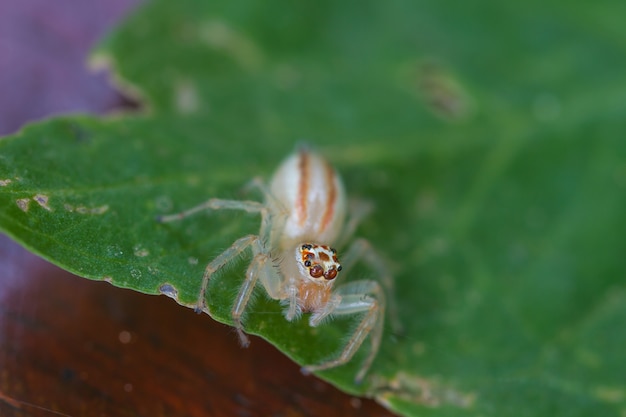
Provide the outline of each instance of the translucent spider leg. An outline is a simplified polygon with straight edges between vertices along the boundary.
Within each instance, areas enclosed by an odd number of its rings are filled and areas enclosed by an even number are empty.
[[[205,295],[211,276],[229,262],[236,258],[246,249],[259,241],[259,237],[255,235],[249,235],[235,241],[232,245],[214,259],[206,266],[196,306],[196,312],[207,311]]]
[[[355,382],[361,382],[372,363],[378,351],[380,345],[383,327],[383,320],[385,305],[384,293],[378,282],[370,280],[352,282],[338,288],[337,293],[341,300],[329,314],[336,315],[345,315],[364,314],[362,319],[338,357],[318,365],[305,366],[302,371],[309,372],[333,368],[349,362],[360,347],[369,334],[372,345],[367,356],[355,378]]]
[[[244,201],[215,199],[211,199],[199,205],[179,213],[158,217],[159,222],[169,222],[183,219],[199,212],[206,210],[218,210],[227,209],[242,210],[253,213],[257,212],[262,214],[262,222],[260,236],[264,237],[269,233],[270,227],[270,221],[268,212],[264,204],[253,201]],[[209,280],[212,275],[226,264],[240,255],[248,247],[259,240],[259,236],[251,235],[239,239],[206,266],[196,307],[196,312],[206,311],[206,304],[205,295]]]
[[[178,213],[167,215],[158,216],[157,221],[164,223],[183,219],[199,212],[207,210],[221,210],[226,209],[243,210],[249,212],[261,212],[265,210],[265,206],[261,203],[254,201],[226,200],[222,199],[212,198],[198,205],[184,211]]]
[[[267,209],[267,217],[264,225],[262,225],[260,236],[266,246],[273,248],[279,245],[280,236],[289,213],[284,206],[272,193],[265,182],[260,177],[254,177],[244,188],[245,192],[255,187],[263,194],[265,205]]]
[[[303,313],[298,303],[298,290],[294,278],[288,280],[287,289],[285,292],[285,299],[281,301],[281,305],[286,308],[282,311],[287,321],[291,321],[299,317]]]
[[[347,221],[344,226],[339,241],[335,243],[338,248],[343,248],[353,237],[359,224],[372,212],[374,207],[372,203],[364,200],[351,200],[349,207],[349,215]]]
[[[231,310],[231,315],[242,345],[249,346],[249,340],[243,331],[242,317],[251,299],[255,287],[260,277],[262,281],[269,281],[273,279],[281,279],[277,275],[269,254],[265,252],[265,248],[257,239],[252,243],[255,255],[248,268],[246,273],[246,277],[241,287]]]
[[[394,301],[395,288],[394,281],[387,264],[366,239],[359,238],[354,240],[348,249],[341,258],[342,274],[348,275],[350,270],[355,266],[358,261],[362,261],[375,272],[390,299],[389,310],[389,316],[392,327],[394,333],[399,334],[403,333],[403,327],[399,318],[396,305]]]
[[[387,294],[390,298],[389,315],[394,334],[403,334],[403,328],[397,310],[395,299],[395,286],[394,281],[387,264],[367,240],[362,238],[356,238],[341,257],[342,275],[349,275],[349,271],[359,260],[363,260],[377,275],[385,288]],[[347,242],[351,240],[359,224],[365,218],[372,212],[374,208],[373,204],[368,201],[362,200],[354,200],[350,202],[350,216],[344,227],[341,239],[337,246],[341,248]]]

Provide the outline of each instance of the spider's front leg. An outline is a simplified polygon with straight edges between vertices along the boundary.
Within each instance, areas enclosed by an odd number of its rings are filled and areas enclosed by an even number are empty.
[[[258,237],[254,243],[253,250],[254,256],[246,272],[246,277],[243,282],[231,310],[231,315],[241,343],[245,347],[249,345],[249,340],[243,329],[243,325],[242,321],[245,310],[250,302],[256,284],[260,280],[268,293],[272,298],[272,284],[280,280],[280,276],[277,271],[267,247],[262,244],[261,240]]]
[[[249,235],[239,239],[207,265],[204,272],[195,310],[199,312],[204,311],[209,313],[206,303],[206,292],[209,281],[213,274],[225,265],[240,256],[248,247],[252,247],[253,259],[247,271],[246,276],[232,309],[232,316],[240,338],[242,345],[248,345],[248,337],[243,333],[241,319],[245,309],[249,302],[255,284],[260,275],[269,273],[272,267],[269,254],[263,243],[271,230],[270,219],[268,209],[264,204],[253,201],[223,200],[214,198],[180,213],[163,216],[159,216],[157,220],[161,222],[169,222],[183,219],[197,213],[207,210],[222,210],[227,209],[242,210],[252,213],[260,213],[262,217],[260,235]]]
[[[227,200],[215,198],[212,198],[198,205],[184,211],[178,213],[167,215],[161,215],[157,216],[157,221],[164,223],[180,220],[200,212],[210,210],[243,210],[252,213],[258,212],[263,213],[266,209],[264,204],[254,201]]]
[[[361,382],[377,353],[380,345],[384,320],[385,298],[381,287],[376,281],[368,280],[351,282],[338,288],[335,294],[339,301],[331,312],[326,313],[336,316],[362,314],[362,319],[338,357],[318,365],[304,366],[303,371],[307,373],[336,367],[349,362],[369,335],[372,344],[367,356],[355,378],[355,382]]]
[[[364,262],[367,266],[373,270],[384,288],[387,296],[390,298],[389,304],[389,316],[392,329],[395,334],[403,334],[403,327],[398,314],[395,301],[395,284],[388,265],[385,261],[366,239],[360,238],[356,238],[352,243],[342,258],[342,274],[348,275],[350,270],[360,261]]]

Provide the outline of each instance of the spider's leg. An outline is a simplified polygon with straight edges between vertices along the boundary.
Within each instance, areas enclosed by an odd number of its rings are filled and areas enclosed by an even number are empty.
[[[294,282],[290,282],[287,286],[286,293],[285,291],[286,297],[282,303],[283,306],[287,306],[283,313],[287,321],[291,321],[300,316],[302,312],[301,308],[298,302],[298,291],[297,287]]]
[[[373,204],[365,200],[351,200],[349,203],[349,213],[347,221],[343,228],[339,239],[336,243],[337,248],[343,248],[353,237],[358,226],[373,210]]]
[[[196,312],[206,311],[206,301],[205,296],[209,281],[212,275],[226,264],[236,258],[251,245],[259,240],[258,236],[252,235],[248,235],[237,240],[228,248],[209,263],[205,269],[201,286],[196,306]]]
[[[315,327],[322,323],[326,318],[332,314],[336,313],[336,308],[340,305],[342,301],[342,297],[337,294],[333,294],[330,299],[326,304],[323,309],[315,312],[310,316],[309,322],[310,326]]]
[[[207,210],[221,210],[225,209],[236,210],[241,210],[253,213],[256,212],[263,212],[265,209],[265,205],[261,203],[253,201],[226,200],[222,199],[213,198],[202,203],[187,210],[174,214],[157,216],[157,221],[164,223],[183,219],[199,212]]]
[[[275,275],[275,269],[272,263],[270,256],[264,252],[264,247],[256,241],[257,246],[253,249],[256,253],[247,270],[245,279],[241,286],[238,294],[231,310],[231,315],[238,333],[242,346],[248,346],[249,342],[248,338],[243,331],[242,317],[250,301],[255,287],[260,277],[263,284],[269,279],[269,276]]]
[[[354,240],[346,252],[341,258],[342,274],[348,274],[351,269],[355,266],[357,262],[362,261],[375,272],[383,286],[387,295],[390,299],[389,312],[390,323],[395,334],[403,334],[403,328],[398,314],[394,296],[395,292],[394,280],[389,267],[385,261],[366,239],[359,238]]]
[[[196,311],[206,311],[206,306],[205,295],[209,280],[214,273],[226,264],[240,255],[248,247],[256,242],[259,248],[263,245],[272,229],[270,222],[271,220],[269,211],[265,205],[259,202],[251,201],[226,200],[222,199],[212,198],[203,203],[182,212],[158,217],[157,220],[164,223],[183,219],[200,212],[207,210],[241,210],[252,213],[260,213],[262,217],[261,229],[259,236],[249,235],[239,239],[206,266],[196,307]],[[253,252],[257,254],[264,251],[257,248]]]
[[[371,347],[365,360],[355,378],[357,383],[362,380],[378,352],[381,340],[383,326],[384,306],[384,294],[378,282],[370,280],[352,282],[338,288],[336,293],[340,298],[340,302],[330,314],[337,315],[344,315],[363,314],[363,317],[338,357],[320,364],[307,366],[302,369],[306,372],[318,371],[342,365],[350,361],[362,344],[367,336],[370,335]]]

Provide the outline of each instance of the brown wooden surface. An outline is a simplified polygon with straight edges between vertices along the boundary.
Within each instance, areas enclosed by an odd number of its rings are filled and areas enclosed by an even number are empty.
[[[0,417],[27,416],[174,416],[387,416],[391,415],[372,401],[353,398],[314,378],[301,375],[298,367],[262,340],[253,337],[251,348],[241,349],[231,329],[214,322],[206,315],[198,315],[163,296],[149,296],[73,276],[41,260],[0,234]],[[0,134],[12,133],[27,121],[65,111],[105,111],[124,101],[107,86],[105,75],[91,75],[83,68],[87,53],[92,43],[137,0],[1,0],[0,8]]]

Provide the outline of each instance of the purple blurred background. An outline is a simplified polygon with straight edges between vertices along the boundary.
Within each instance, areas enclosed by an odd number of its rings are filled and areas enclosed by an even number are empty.
[[[27,122],[60,113],[73,112],[87,112],[102,113],[120,105],[123,101],[108,83],[106,74],[90,72],[87,68],[89,52],[99,39],[128,13],[139,4],[139,0],[1,0],[0,5],[0,135],[5,135],[16,131]]]

